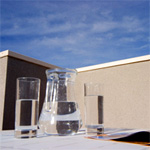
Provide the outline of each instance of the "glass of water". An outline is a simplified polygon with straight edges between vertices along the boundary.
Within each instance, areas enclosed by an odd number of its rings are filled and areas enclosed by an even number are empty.
[[[84,94],[85,112],[85,121],[86,133],[89,135],[96,135],[103,134],[104,129],[103,120],[103,101],[104,97],[103,90],[103,84],[95,83],[85,83],[84,86]]]
[[[31,77],[19,77],[21,78],[17,78],[16,95],[16,101],[15,120],[15,137],[18,138],[29,138],[36,137],[37,133],[38,112],[39,104],[40,86],[40,79]]]

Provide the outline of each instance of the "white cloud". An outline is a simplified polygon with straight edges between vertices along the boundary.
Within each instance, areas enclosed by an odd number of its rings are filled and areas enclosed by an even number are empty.
[[[144,44],[146,45],[143,45],[139,47],[138,48],[138,49],[143,50],[149,50],[150,49],[150,45],[148,44]],[[150,50],[149,53],[150,55]]]
[[[132,37],[124,37],[120,39],[119,38],[119,42],[123,43],[130,42],[135,42],[136,40],[136,38]]]
[[[147,30],[146,28],[145,30],[143,23],[142,25],[142,21],[135,17],[130,16],[126,16],[121,20],[114,21],[110,20],[97,22],[93,23],[93,26],[92,31],[95,32],[108,32],[114,29],[119,30],[121,29],[123,33],[124,29],[125,31],[130,33],[133,32],[142,32]]]
[[[12,44],[14,47],[24,51],[28,50],[32,50],[30,54],[32,53],[44,61],[48,61],[50,59],[54,61],[56,60],[57,65],[63,61],[64,65],[68,65],[66,60],[71,59],[71,62],[80,65],[92,64],[100,62],[105,59],[110,60],[111,58],[120,57],[122,53],[124,57],[127,52],[126,48],[130,48],[130,54],[133,48],[139,47],[141,49],[147,48],[145,44],[147,40],[144,41],[147,37],[146,31],[148,31],[145,24],[147,18],[142,18],[137,15],[135,10],[131,14],[127,12],[126,7],[128,10],[129,3],[123,6],[120,2],[119,4],[114,6],[109,3],[105,3],[105,0],[101,3],[97,1],[96,3],[87,1],[86,3],[83,2],[79,3],[75,1],[72,3],[58,3],[45,1],[33,5],[34,15],[26,15],[26,11],[17,12],[23,14],[23,16],[13,14],[9,16],[9,20],[3,18],[2,26],[3,24],[2,36],[7,36],[15,38],[20,36],[22,38],[30,37],[29,40],[25,38],[26,43],[21,42]],[[5,45],[11,47],[12,43],[8,41],[9,42]],[[119,10],[122,13],[118,14]],[[28,12],[32,12],[30,9]],[[132,52],[136,53],[137,51]]]
[[[145,31],[145,29],[142,23],[142,21],[135,17],[131,16],[125,16],[125,18],[124,16],[121,24],[121,27],[125,29],[129,32],[140,32]]]
[[[95,23],[94,22],[92,31],[97,32],[107,32],[118,27],[118,23],[117,22],[109,21],[104,21],[102,22]]]

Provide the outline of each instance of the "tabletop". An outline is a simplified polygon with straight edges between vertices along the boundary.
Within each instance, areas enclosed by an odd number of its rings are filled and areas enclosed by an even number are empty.
[[[0,150],[149,150],[150,148],[150,147],[145,146],[136,144],[131,144],[122,142],[108,141],[100,140],[88,139],[85,134],[81,133],[76,135],[68,136],[50,136],[40,135],[39,133],[38,137],[34,138],[22,139],[16,139],[14,136],[14,131],[12,130],[10,131],[1,131],[0,134]]]

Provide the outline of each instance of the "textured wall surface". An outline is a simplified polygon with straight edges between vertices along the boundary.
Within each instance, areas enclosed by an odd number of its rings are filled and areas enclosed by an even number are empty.
[[[46,77],[45,70],[49,68],[45,67],[32,63],[19,59],[17,59],[13,57],[4,57],[0,59],[2,65],[1,70],[2,68],[2,72],[0,69],[2,79],[1,77],[0,83],[2,83],[0,87],[3,89],[3,94],[5,95],[0,95],[1,100],[0,104],[1,116],[2,116],[0,122],[2,130],[14,129],[15,115],[15,111],[16,93],[16,79],[19,77],[33,77],[40,78],[41,80],[41,88],[40,97],[39,110],[41,111],[42,106],[45,96],[46,81],[47,81]],[[8,62],[6,61],[7,59],[8,61]],[[4,105],[3,103],[4,100]]]
[[[5,94],[6,82],[7,68],[7,64],[8,58],[6,57],[2,58],[0,60],[0,130],[2,130],[3,116],[4,105],[5,99]]]
[[[82,115],[83,121],[84,123],[84,83],[89,82],[96,82],[104,84],[104,123],[105,127],[124,128],[141,128],[150,129],[150,79],[150,61],[144,61],[146,62],[141,62],[128,64],[117,66],[105,68],[103,68],[96,70],[83,72],[79,72],[77,77],[76,88],[76,98],[80,108]]]
[[[76,79],[75,88],[75,95],[81,111],[82,119],[84,125],[84,83],[93,82],[100,83],[104,85],[104,103],[103,101],[104,109],[104,126],[114,128],[137,128],[150,129],[150,60],[145,60],[147,61],[133,62],[131,63],[112,66],[96,69],[98,70],[79,71]],[[7,130],[14,129],[15,114],[16,90],[16,78],[26,76],[41,78],[40,106],[40,112],[45,97],[46,81],[46,77],[45,70],[49,68],[53,68],[56,66],[50,65],[51,67],[40,65],[40,63],[33,63],[34,59],[30,58],[31,61],[26,61],[27,57],[23,60],[22,58],[17,58],[9,56],[5,56],[0,58],[0,116],[0,130]]]

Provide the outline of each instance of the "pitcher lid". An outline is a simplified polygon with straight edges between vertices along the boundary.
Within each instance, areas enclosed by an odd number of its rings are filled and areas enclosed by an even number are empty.
[[[62,80],[66,80],[67,79],[69,81],[74,81],[77,74],[77,71],[75,69],[61,68],[53,68],[55,69],[50,69],[46,70],[47,78],[50,79],[55,80],[53,79],[57,80],[61,79]]]
[[[56,68],[52,69],[48,69],[47,68],[46,73],[55,73],[53,72],[58,73],[70,73],[77,74],[77,70],[76,69],[62,68]]]

